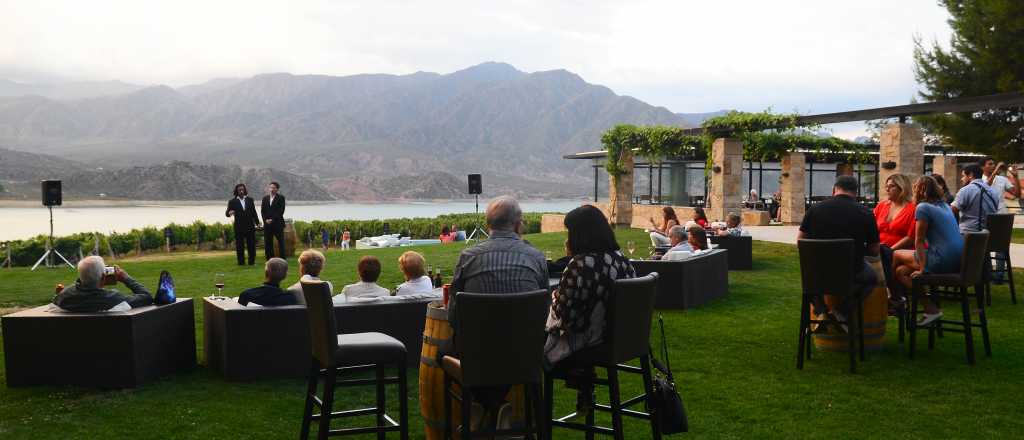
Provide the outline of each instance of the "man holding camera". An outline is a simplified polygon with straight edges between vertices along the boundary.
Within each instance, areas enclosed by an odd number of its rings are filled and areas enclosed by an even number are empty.
[[[132,308],[145,306],[153,304],[153,298],[149,291],[117,266],[107,267],[103,259],[98,256],[90,256],[81,260],[78,264],[79,277],[75,284],[64,289],[55,296],[52,303],[65,311],[85,313],[104,311],[126,311]],[[120,281],[131,290],[132,294],[127,296],[121,294],[115,289],[105,289],[104,286],[115,284]]]

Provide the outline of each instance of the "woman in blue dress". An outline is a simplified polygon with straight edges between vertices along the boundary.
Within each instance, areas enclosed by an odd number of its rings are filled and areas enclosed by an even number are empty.
[[[911,250],[898,250],[894,255],[895,274],[898,280],[909,289],[911,287],[913,278],[923,273],[954,273],[959,272],[964,243],[958,225],[950,207],[946,202],[940,185],[931,176],[922,176],[916,180],[913,188],[917,205],[915,212],[915,248]],[[928,301],[922,319],[918,322],[919,326],[927,325],[942,317],[941,309],[933,302]]]

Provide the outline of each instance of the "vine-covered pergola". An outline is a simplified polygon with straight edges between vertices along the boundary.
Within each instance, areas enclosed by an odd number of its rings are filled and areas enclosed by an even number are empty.
[[[972,112],[1024,106],[1024,93],[1014,92],[933,102],[812,115],[734,112],[707,120],[698,128],[620,125],[607,130],[602,137],[606,169],[609,175],[609,197],[608,208],[610,221],[618,225],[642,224],[644,219],[634,222],[633,214],[635,161],[637,156],[645,158],[649,165],[681,157],[703,157],[710,187],[705,202],[709,219],[724,219],[728,213],[742,211],[741,201],[746,192],[741,185],[745,162],[779,161],[780,165],[782,197],[779,216],[784,223],[799,223],[804,213],[806,189],[804,184],[807,157],[827,157],[851,164],[873,162],[878,181],[884,181],[890,174],[899,173],[916,176],[925,172],[925,142],[921,128],[907,122],[908,117],[926,114]],[[836,138],[816,135],[815,129],[825,124],[895,118],[899,121],[883,126],[876,153],[864,145]],[[931,173],[942,175],[953,186],[957,181],[956,154],[933,155]],[[565,158],[582,158],[576,154]]]

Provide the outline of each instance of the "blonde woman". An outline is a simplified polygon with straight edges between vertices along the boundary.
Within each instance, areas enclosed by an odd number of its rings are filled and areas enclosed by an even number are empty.
[[[916,205],[913,199],[911,180],[904,174],[893,174],[886,179],[884,188],[886,196],[874,209],[874,214],[879,233],[880,245],[880,256],[891,298],[891,305],[894,310],[904,298],[903,285],[894,281],[893,274],[893,259],[894,251],[903,249],[914,250],[915,228],[915,213]]]
[[[432,292],[433,288],[432,282],[426,274],[424,257],[420,253],[413,251],[407,251],[398,258],[399,267],[404,276],[406,281],[396,288],[396,295],[408,295]]]

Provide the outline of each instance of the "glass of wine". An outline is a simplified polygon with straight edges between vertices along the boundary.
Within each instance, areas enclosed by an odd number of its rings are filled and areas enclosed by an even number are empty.
[[[214,276],[214,282],[215,286],[218,290],[218,296],[222,296],[223,289],[225,285],[225,275],[222,273],[216,273]]]
[[[632,258],[633,255],[636,249],[636,244],[634,240],[627,240],[626,245],[627,250],[631,258]]]

